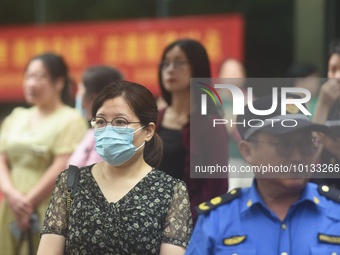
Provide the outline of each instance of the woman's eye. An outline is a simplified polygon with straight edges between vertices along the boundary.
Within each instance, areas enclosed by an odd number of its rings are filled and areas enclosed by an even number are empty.
[[[119,126],[123,125],[126,125],[126,122],[122,120],[117,120],[116,122],[115,120],[115,125],[121,125]]]

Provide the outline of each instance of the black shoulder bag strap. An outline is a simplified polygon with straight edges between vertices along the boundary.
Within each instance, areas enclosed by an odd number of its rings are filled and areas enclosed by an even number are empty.
[[[71,204],[72,202],[77,189],[79,179],[80,171],[78,167],[73,165],[69,165],[67,179],[67,201],[66,199],[67,205],[67,223],[69,220],[70,212],[71,208]]]

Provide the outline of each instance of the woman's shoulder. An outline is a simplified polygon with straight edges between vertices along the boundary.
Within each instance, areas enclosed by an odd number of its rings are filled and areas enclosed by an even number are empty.
[[[8,116],[12,117],[14,116],[25,115],[29,112],[30,112],[34,111],[35,107],[26,108],[24,107],[18,106],[20,107],[15,107]]]
[[[156,168],[155,168],[152,170],[156,179],[167,184],[170,184],[172,186],[181,185],[185,185],[185,182],[182,180],[176,178],[172,176],[171,176],[165,172],[160,170]]]
[[[69,173],[71,168],[76,169],[77,169],[75,173],[78,174],[79,180],[88,178],[91,170],[92,165],[91,165],[80,167],[72,165],[70,165],[58,175],[58,179],[63,179],[61,180],[67,181]]]
[[[10,123],[17,122],[18,120],[22,121],[23,117],[25,119],[29,118],[29,112],[32,112],[33,107],[29,108],[27,108],[19,106],[20,107],[15,107],[4,119],[2,123],[2,127],[3,126],[13,125]]]
[[[84,135],[85,133],[88,128],[88,124],[86,120],[81,114],[79,111],[69,106],[65,105],[55,112],[51,118],[51,123],[58,122],[60,129],[70,128],[72,129],[77,128],[75,129],[79,128],[78,132],[83,132]]]
[[[76,109],[67,105],[65,105],[61,107],[59,112],[61,113],[59,114],[63,114],[66,117],[72,117],[83,118],[83,117],[80,112]]]
[[[188,194],[188,190],[186,185],[185,182],[179,179],[173,177],[167,174],[163,171],[157,169],[153,169],[149,177],[147,182],[143,182],[146,184],[144,191],[147,193],[148,192],[152,192],[153,196],[157,196],[160,200],[163,200],[168,202],[172,201],[172,199],[177,197],[179,196],[183,197],[187,195],[184,194]]]

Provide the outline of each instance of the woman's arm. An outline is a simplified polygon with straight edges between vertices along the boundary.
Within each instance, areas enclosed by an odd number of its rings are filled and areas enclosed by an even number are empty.
[[[0,189],[2,193],[6,196],[9,194],[12,189],[14,189],[12,182],[10,178],[10,173],[9,175],[10,170],[8,166],[7,159],[6,155],[4,153],[0,153],[0,177],[1,175],[0,182]]]
[[[57,155],[54,159],[52,163],[48,168],[37,184],[30,191],[26,196],[31,202],[34,206],[38,206],[43,200],[50,196],[53,190],[56,179],[58,175],[61,171],[65,170],[65,167],[70,156],[70,154],[64,154],[62,155]]]
[[[165,220],[164,225],[162,236],[162,241],[160,253],[161,255],[180,254],[185,254],[185,248],[188,244],[191,235],[192,229],[192,221],[190,209],[190,203],[188,193],[186,186],[184,182],[181,181],[175,185],[171,203]]]
[[[185,254],[185,250],[184,248],[179,246],[166,243],[163,243],[161,244],[160,255],[183,255]]]
[[[60,235],[50,234],[43,234],[40,241],[37,253],[37,255],[47,255],[45,254],[54,255],[64,255],[65,243],[65,237]]]
[[[68,217],[67,210],[67,199],[66,195],[67,185],[67,171],[65,171],[59,175],[54,186],[54,190],[51,197],[48,207],[45,214],[44,223],[41,232],[42,237],[41,237],[39,246],[39,250],[38,254],[63,254],[65,247],[68,226],[67,221]]]
[[[335,102],[340,99],[340,84],[334,79],[329,79],[326,83],[322,85],[314,113],[313,122],[322,124],[326,124],[325,123],[328,117],[330,111]],[[324,147],[330,152],[335,155],[340,160],[340,139],[334,139],[329,136],[320,134],[318,136],[320,142],[322,146],[320,146],[318,152],[315,157],[317,161],[320,157],[323,147]]]
[[[10,176],[9,164],[8,166],[6,154],[2,153],[0,155],[0,187],[5,199],[7,200],[9,206],[13,212],[17,219],[23,218],[27,215],[31,215],[33,211],[33,206],[29,200],[22,193],[15,189],[12,183]]]
[[[63,170],[68,159],[70,154],[64,154],[66,155],[56,156],[53,162],[39,181],[26,195],[24,195],[12,188],[11,194],[8,198],[10,205],[16,216],[18,225],[22,230],[26,230],[29,226],[29,221],[32,214],[34,210],[40,203],[51,195],[57,177],[59,173]]]
[[[339,100],[340,96],[340,85],[336,80],[332,79],[324,83],[321,88],[320,91],[315,109],[313,118],[313,122],[324,124],[327,119],[329,112],[336,101]]]

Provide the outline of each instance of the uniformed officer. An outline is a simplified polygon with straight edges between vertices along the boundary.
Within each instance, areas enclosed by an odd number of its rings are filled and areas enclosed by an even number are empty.
[[[220,255],[291,255],[305,255],[309,254],[330,255],[340,255],[340,191],[331,189],[327,186],[321,186],[308,182],[309,174],[312,168],[318,144],[313,137],[313,131],[325,133],[329,131],[325,126],[311,123],[308,118],[301,110],[304,105],[286,105],[286,114],[281,114],[281,99],[279,95],[276,111],[267,115],[254,115],[246,105],[244,115],[239,115],[237,121],[238,129],[243,140],[238,145],[245,160],[255,169],[264,169],[267,165],[267,173],[255,173],[255,178],[251,188],[235,189],[226,194],[211,199],[198,207],[200,214],[187,250],[186,255],[204,255],[209,254]],[[272,105],[272,97],[257,98],[253,103],[254,108],[259,110],[270,109]],[[303,175],[299,175],[295,170],[304,169]],[[270,166],[279,171],[271,170],[275,173],[269,173]],[[315,164],[314,169],[320,166]]]

